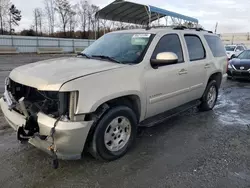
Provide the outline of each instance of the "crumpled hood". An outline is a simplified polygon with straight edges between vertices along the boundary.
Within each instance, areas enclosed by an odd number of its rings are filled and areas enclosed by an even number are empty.
[[[81,57],[66,57],[62,58],[59,58],[47,60],[29,64],[15,68],[10,74],[10,78],[16,82],[32,87],[36,88],[40,90],[59,90],[62,85],[66,82],[80,77],[118,68],[126,66],[126,65],[105,61],[92,59],[88,59]]]

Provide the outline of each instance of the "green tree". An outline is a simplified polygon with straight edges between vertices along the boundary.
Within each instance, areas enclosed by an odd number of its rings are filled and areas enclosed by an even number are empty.
[[[22,16],[21,15],[21,11],[17,9],[15,5],[13,3],[9,9],[9,24],[10,34],[12,33],[13,29],[12,30],[12,25],[18,26],[19,25],[18,22],[21,21]]]

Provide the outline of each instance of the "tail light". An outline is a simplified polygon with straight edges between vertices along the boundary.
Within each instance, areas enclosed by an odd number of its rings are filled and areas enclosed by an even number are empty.
[[[229,59],[227,57],[227,61],[226,72],[228,72]]]

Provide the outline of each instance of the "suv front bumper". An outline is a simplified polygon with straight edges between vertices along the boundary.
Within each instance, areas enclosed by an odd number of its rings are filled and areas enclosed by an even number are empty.
[[[71,160],[80,159],[90,128],[94,121],[70,122],[59,121],[56,126],[55,130],[54,139],[56,154],[59,159],[67,160]],[[53,138],[49,137],[51,129],[56,121],[57,120],[44,114],[40,112],[37,114],[38,120],[39,130],[39,134],[48,136],[46,140],[41,140],[39,136],[35,136],[29,139],[29,143],[42,150],[50,154],[52,154],[49,149],[52,143],[52,139]],[[17,132],[19,126],[25,125],[26,120],[24,116],[13,110],[9,110],[8,104],[1,97],[0,101],[0,105],[5,118],[11,127]]]

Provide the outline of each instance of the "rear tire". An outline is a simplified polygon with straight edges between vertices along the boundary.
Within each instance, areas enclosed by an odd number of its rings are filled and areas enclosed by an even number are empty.
[[[92,140],[90,146],[90,152],[93,157],[100,160],[110,161],[115,160],[123,156],[131,147],[135,141],[137,129],[137,119],[135,114],[132,109],[126,106],[115,106],[106,112],[102,118],[97,122],[97,125],[93,134]]]
[[[218,85],[216,81],[214,80],[213,80],[208,83],[208,84],[201,100],[201,103],[198,108],[199,108],[200,111],[208,111],[213,109],[217,101],[218,95]]]

